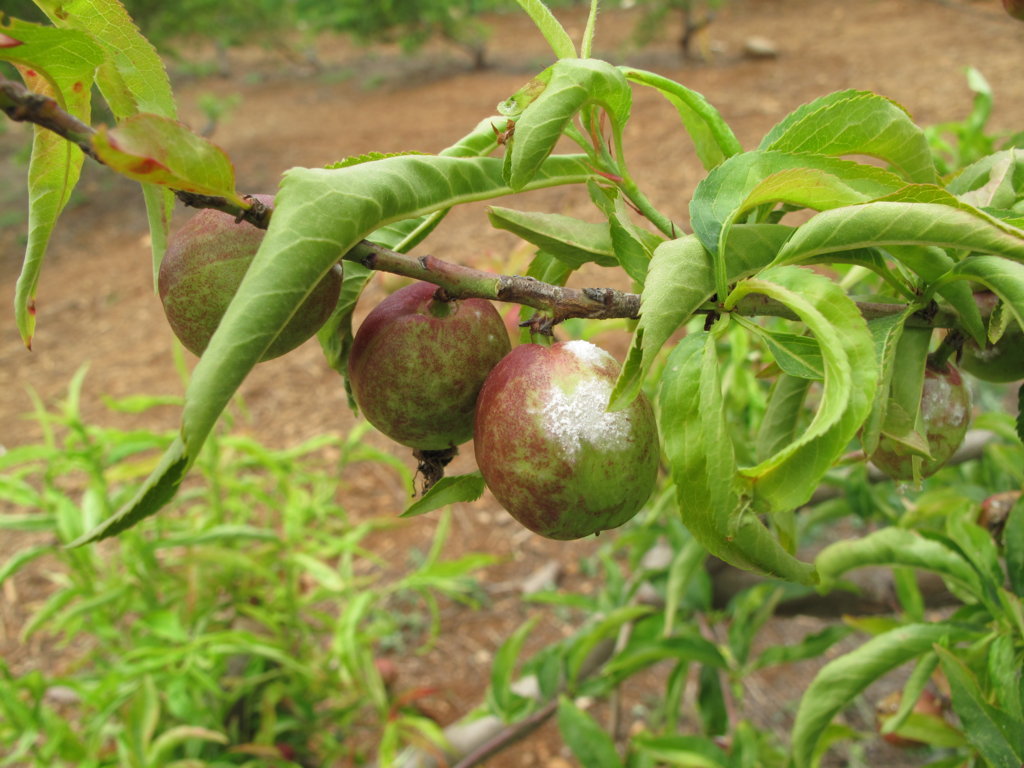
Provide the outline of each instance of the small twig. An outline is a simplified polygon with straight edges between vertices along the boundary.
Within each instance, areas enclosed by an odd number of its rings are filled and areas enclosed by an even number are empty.
[[[451,767],[454,768],[473,768],[492,756],[500,752],[529,735],[539,728],[557,711],[558,699],[553,698],[538,710],[502,731],[498,735],[467,754]]]

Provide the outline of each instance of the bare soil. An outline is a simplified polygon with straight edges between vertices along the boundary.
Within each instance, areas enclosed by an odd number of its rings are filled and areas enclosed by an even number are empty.
[[[670,25],[664,39],[641,49],[630,44],[631,11],[608,11],[599,21],[596,56],[655,70],[700,91],[721,111],[745,146],[753,146],[772,125],[796,106],[832,91],[850,88],[873,90],[902,103],[922,125],[960,119],[971,109],[964,67],[978,67],[994,88],[996,105],[989,128],[1002,133],[1024,126],[1024,80],[1020,79],[1024,26],[1007,18],[996,0],[861,0],[855,3],[814,0],[734,0],[698,41],[703,61],[682,61],[673,43],[679,31]],[[360,49],[340,39],[324,38],[315,43],[319,68],[260,49],[230,51],[231,77],[195,76],[196,62],[170,64],[183,118],[197,128],[205,124],[201,98],[240,99],[217,126],[214,138],[235,161],[239,190],[250,193],[273,191],[282,172],[293,166],[318,166],[367,151],[438,151],[462,136],[550,60],[544,42],[523,16],[492,18],[491,69],[474,73],[459,53],[437,46],[409,59],[388,48]],[[85,417],[110,426],[176,427],[180,413],[169,407],[137,417],[110,414],[101,403],[104,396],[183,393],[172,359],[172,338],[153,290],[144,210],[136,186],[91,166],[53,241],[38,292],[38,330],[31,353],[22,346],[12,319],[0,326],[0,444],[9,448],[39,439],[38,424],[22,417],[32,408],[29,385],[47,405],[60,401],[75,370],[89,365],[82,403]],[[444,725],[479,703],[493,652],[528,613],[510,588],[552,561],[560,564],[566,584],[587,589],[578,564],[594,550],[595,542],[554,543],[520,530],[488,496],[473,505],[460,505],[448,555],[487,550],[504,558],[482,576],[493,597],[486,611],[447,610],[444,636],[429,654],[400,661],[400,677],[440,691],[424,705]],[[325,364],[314,341],[283,358],[258,366],[242,389],[250,417],[239,426],[275,446],[290,446],[325,429],[345,432],[353,423],[340,380]],[[626,148],[637,179],[656,205],[685,223],[689,196],[703,174],[672,107],[652,91],[637,90]],[[511,236],[490,230],[480,205],[457,210],[419,252],[510,273],[523,265],[523,250]],[[25,236],[23,163],[17,159],[29,132],[9,125],[0,144],[0,295],[13,296]],[[0,654],[17,671],[51,664],[38,646],[19,647],[16,634],[47,583],[23,573],[0,596]],[[361,467],[339,481],[354,516],[399,513],[407,492],[392,472]],[[487,764],[496,767],[573,765],[550,725]],[[797,699],[813,669],[805,665],[751,683],[751,700],[763,703],[765,724],[780,716],[777,702]],[[583,190],[561,189],[525,195],[509,204],[587,217],[594,215]],[[385,557],[430,541],[434,523],[415,517],[374,540]],[[744,54],[745,42],[756,36],[772,41],[778,56],[758,59]],[[798,618],[772,627],[778,638],[803,636],[814,619]],[[533,639],[540,645],[572,629],[551,619]],[[876,765],[910,765],[906,758],[882,746],[871,758]],[[575,7],[560,14],[577,40],[586,16]],[[395,281],[377,280],[360,308],[360,317]],[[0,563],[23,543],[13,534],[0,541]],[[464,451],[453,471],[471,468],[471,451]],[[621,354],[622,339],[610,333],[605,342]],[[377,434],[369,436],[379,446],[403,455]],[[176,224],[189,214],[179,209]]]

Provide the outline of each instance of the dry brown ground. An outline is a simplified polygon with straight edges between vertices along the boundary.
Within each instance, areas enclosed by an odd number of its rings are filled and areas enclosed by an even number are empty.
[[[638,51],[629,48],[626,34],[633,21],[627,12],[608,12],[599,27],[596,55],[656,70],[701,92],[718,107],[747,147],[789,111],[816,96],[844,88],[870,89],[901,102],[922,125],[962,118],[971,106],[963,68],[977,66],[992,84],[997,98],[992,130],[1019,130],[1024,124],[1024,80],[1020,79],[1024,28],[1003,15],[996,0],[737,0],[726,7],[703,41],[712,59],[700,64],[681,62],[669,40]],[[363,51],[337,40],[320,40],[317,52],[326,69],[318,75],[258,51],[232,52],[234,78],[176,77],[183,119],[201,125],[200,96],[242,97],[214,134],[236,163],[240,191],[270,191],[289,166],[317,166],[366,151],[439,150],[460,137],[549,60],[543,42],[524,17],[510,16],[493,20],[492,70],[467,73],[457,54],[434,48],[412,61],[385,50]],[[21,417],[32,407],[25,386],[31,384],[47,404],[58,401],[75,369],[90,364],[83,400],[84,415],[107,424],[127,424],[131,418],[111,416],[102,406],[101,395],[180,394],[181,386],[172,364],[172,338],[152,291],[143,208],[134,185],[89,168],[78,199],[59,224],[38,293],[39,327],[32,353],[24,351],[11,320],[0,328],[0,445],[21,445],[37,438],[37,425]],[[314,342],[287,357],[259,366],[242,388],[252,419],[242,426],[274,445],[290,445],[327,428],[344,432],[352,423],[339,379],[324,364]],[[429,709],[446,723],[479,701],[492,652],[526,614],[515,598],[498,593],[488,612],[450,611],[441,643],[427,656],[403,661],[402,676],[440,687]],[[637,90],[626,148],[636,176],[656,205],[681,222],[701,172],[671,108],[652,91]],[[577,560],[592,550],[592,542],[556,544],[520,531],[488,498],[459,510],[449,553],[489,550],[505,559],[483,575],[485,584],[511,584],[553,559],[564,563],[567,579],[579,586]],[[508,235],[491,231],[479,205],[456,211],[425,247],[438,257],[499,269],[517,245]],[[20,261],[22,167],[10,159],[27,135],[17,127],[0,137],[0,209],[8,226],[0,232],[0,295],[12,296]],[[16,630],[37,598],[29,575],[0,597],[0,654],[18,670],[45,664],[38,647],[18,647]],[[341,478],[346,504],[356,516],[398,513],[406,496],[393,474],[377,471]],[[494,766],[566,765],[550,727],[488,764]],[[590,217],[590,206],[581,190],[559,189],[524,196],[514,204]],[[418,517],[382,535],[375,544],[385,556],[429,540],[434,523]],[[751,694],[770,712],[780,696],[798,695],[807,673],[796,670],[755,684]],[[772,39],[780,54],[774,60],[752,60],[741,55],[744,41],[755,35]],[[139,426],[170,429],[178,423],[176,409],[149,412]],[[0,541],[0,562],[21,544],[16,536]],[[584,17],[576,11],[563,14],[578,39]],[[907,764],[890,752],[874,755],[875,765]],[[551,625],[537,639],[553,638],[567,628]]]

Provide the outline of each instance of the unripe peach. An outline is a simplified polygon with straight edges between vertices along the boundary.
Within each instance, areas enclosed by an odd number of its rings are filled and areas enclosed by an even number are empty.
[[[930,366],[926,369],[921,398],[921,416],[931,458],[922,461],[920,472],[922,477],[930,476],[943,467],[963,442],[971,417],[971,393],[956,368],[946,362],[939,368]],[[912,454],[906,447],[890,438],[883,436],[870,460],[892,479],[908,481],[913,479]]]
[[[264,237],[265,231],[220,211],[204,209],[194,214],[170,239],[158,276],[158,289],[168,322],[177,337],[187,349],[197,355],[203,353],[244,276]],[[264,354],[261,360],[268,360],[285,354],[312,337],[329,317],[337,302],[341,284],[340,268],[334,268],[315,288]],[[255,195],[262,203],[272,204],[272,195]]]
[[[490,302],[480,299],[435,301],[436,286],[420,282],[405,287],[388,296],[370,312],[356,332],[349,358],[348,371],[353,397],[367,420],[396,442],[423,451],[439,451],[462,444],[472,438],[474,409],[477,395],[489,371],[510,351],[511,345],[502,318]]]
[[[474,441],[476,460],[487,485],[501,505],[526,528],[551,539],[575,539],[623,525],[639,511],[654,488],[660,455],[655,418],[649,401],[642,394],[626,409],[610,413],[607,409],[620,366],[610,354],[587,341],[568,341],[546,347],[530,343],[516,348],[492,370],[478,397]]]
[[[995,344],[988,344],[984,347],[980,347],[971,339],[964,344],[960,361],[962,370],[983,381],[1005,383],[1018,381],[1024,378],[1024,333],[1015,322]]]
[[[1003,7],[1007,14],[1016,19],[1024,21],[1024,0],[1003,0]]]

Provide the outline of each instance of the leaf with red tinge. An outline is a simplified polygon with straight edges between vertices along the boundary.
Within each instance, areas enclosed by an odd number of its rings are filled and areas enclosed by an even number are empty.
[[[85,34],[72,30],[60,30],[8,18],[0,35],[0,60],[10,61],[18,68],[26,87],[34,93],[53,98],[64,110],[85,123],[89,123],[91,111],[91,86],[97,68],[103,60],[102,49]],[[15,294],[15,319],[24,344],[30,348],[35,329],[35,299],[39,277],[51,233],[78,180],[84,156],[76,145],[50,131],[37,129],[34,136],[28,175],[29,201],[28,240]]]
[[[92,0],[70,3],[65,0],[33,0],[61,32],[77,31],[86,34],[104,50],[104,62],[96,71],[95,83],[117,121],[141,113],[153,113],[169,118],[176,118],[177,110],[171,83],[162,60],[156,49],[136,26],[121,0]],[[152,260],[155,277],[164,253],[175,198],[169,189],[156,186],[144,186],[142,191],[146,206],[152,243]]]
[[[139,114],[125,120],[113,129],[100,128],[93,140],[94,148],[101,159],[114,170],[134,180],[194,193],[223,197],[243,207],[247,205],[235,191],[233,166],[229,158],[220,148],[197,135],[181,122],[151,114]]]

